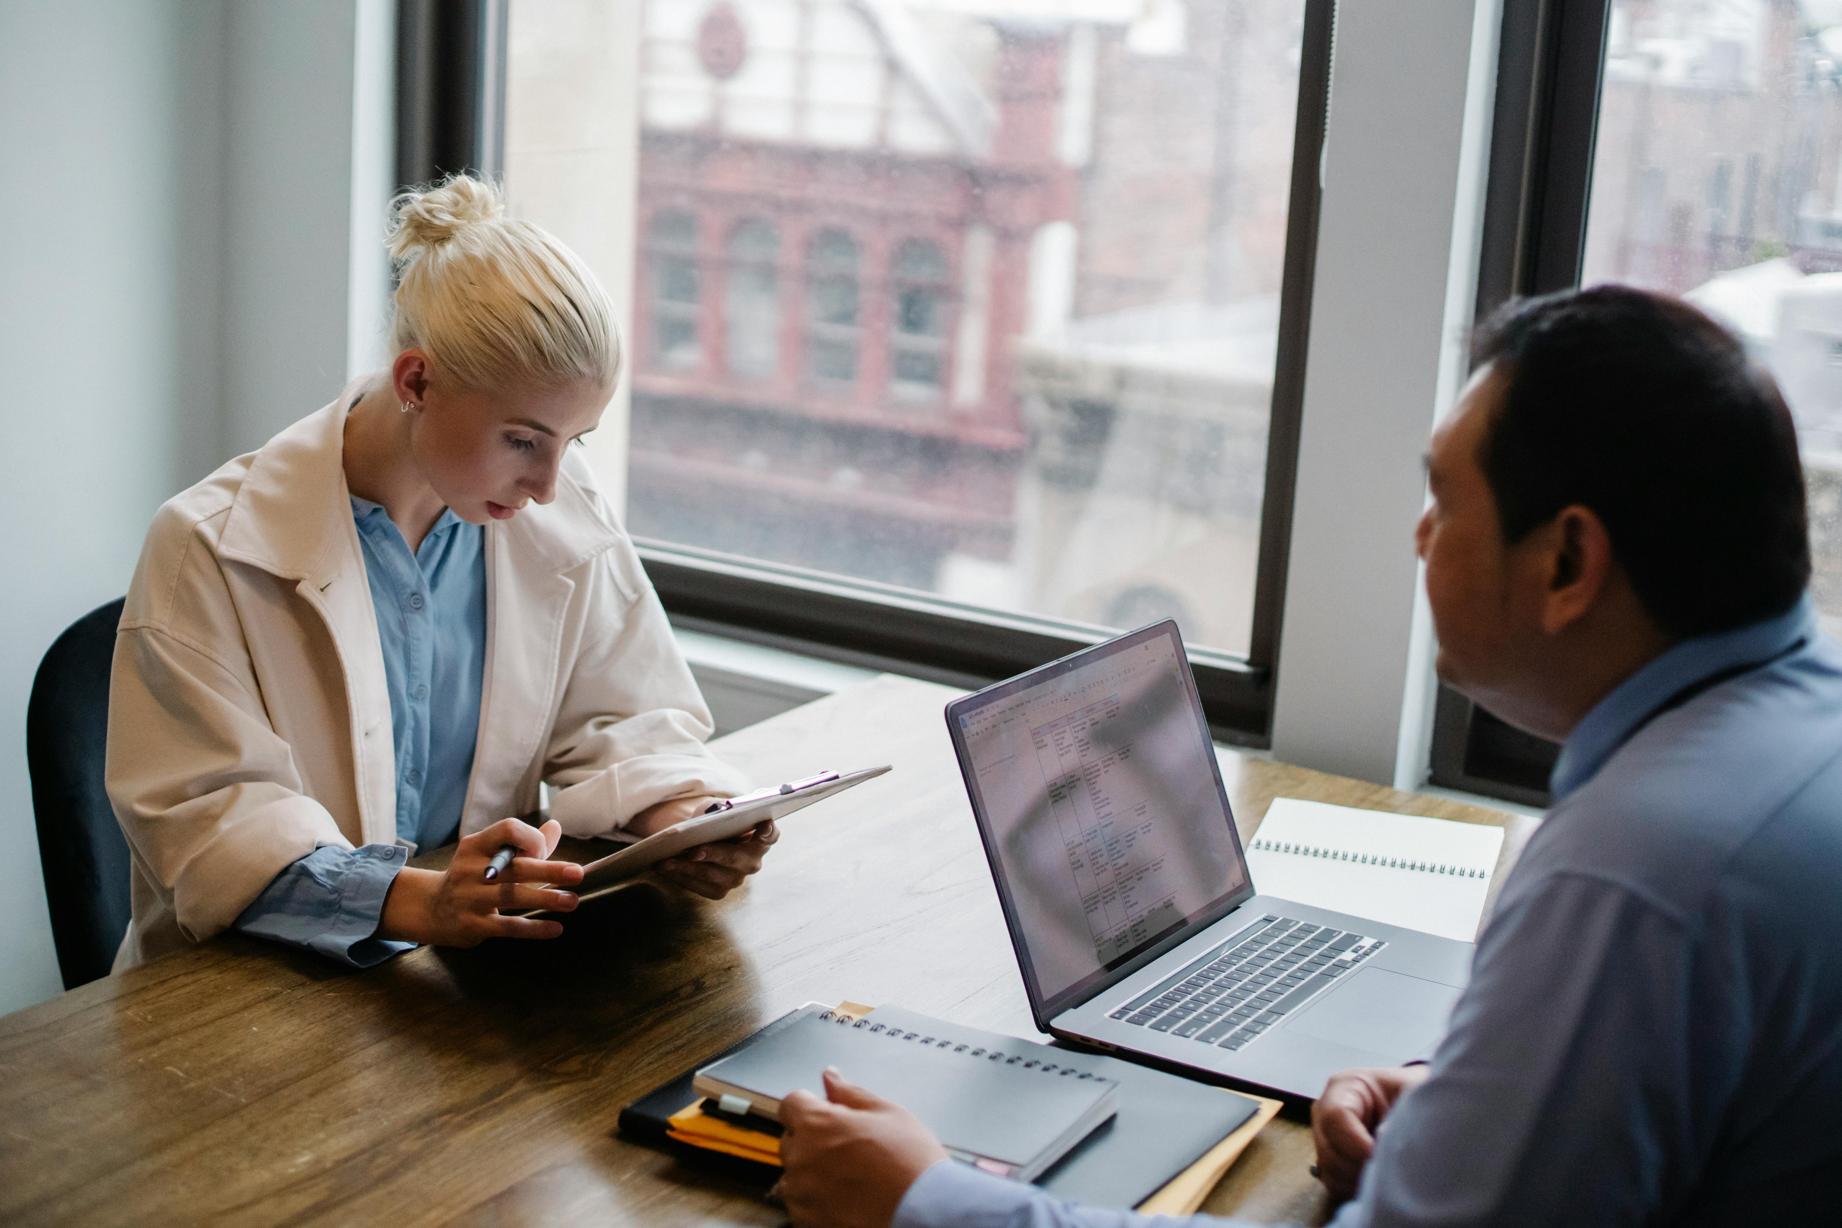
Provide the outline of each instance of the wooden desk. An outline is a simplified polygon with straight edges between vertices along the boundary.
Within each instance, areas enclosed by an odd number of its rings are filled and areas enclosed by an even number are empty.
[[[781,1216],[747,1189],[616,1135],[620,1105],[805,1000],[892,1002],[975,1026],[1034,1036],[1023,991],[941,718],[949,689],[885,676],[734,734],[720,745],[724,755],[761,780],[826,764],[894,763],[894,773],[790,821],[763,874],[730,900],[712,905],[644,884],[585,907],[553,944],[498,943],[472,951],[420,949],[364,973],[331,970],[315,959],[234,934],[0,1019],[0,1223],[385,1222],[779,1223]],[[1268,1127],[1209,1200],[1206,1209],[1266,1221],[1320,1221],[1327,1208],[1308,1172],[1309,1129],[1284,1118]],[[1494,813],[1240,756],[1231,759],[1226,782],[1245,838],[1277,794],[1494,822]]]

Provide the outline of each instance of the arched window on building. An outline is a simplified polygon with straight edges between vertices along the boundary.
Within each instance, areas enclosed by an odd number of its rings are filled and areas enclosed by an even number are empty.
[[[859,268],[860,246],[846,231],[827,228],[816,235],[808,248],[806,264],[806,369],[809,379],[819,383],[850,384],[857,378],[860,341]]]
[[[679,370],[698,367],[702,356],[698,324],[700,287],[696,219],[684,210],[665,210],[654,214],[646,231],[651,289],[652,356],[659,366]]]
[[[948,301],[948,263],[936,243],[912,238],[898,245],[893,265],[891,282],[894,298],[894,316],[891,340],[891,388],[898,396],[926,399],[938,397],[942,390],[946,361]]]
[[[724,332],[727,369],[731,375],[746,377],[769,377],[778,371],[779,306],[777,280],[778,234],[769,222],[750,218],[733,227],[727,245]]]

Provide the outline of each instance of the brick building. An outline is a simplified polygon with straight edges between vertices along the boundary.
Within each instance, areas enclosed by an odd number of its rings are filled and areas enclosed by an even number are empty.
[[[1027,610],[1102,622],[1180,606],[1219,613],[1210,643],[1243,637],[1260,491],[1288,188],[1300,21],[1290,0],[647,0],[643,54],[629,523],[642,535]],[[1214,550],[1215,575],[1197,592],[1196,551]]]
[[[1009,344],[1026,326],[1031,240],[1044,225],[1072,217],[1074,177],[1055,157],[1062,46],[1054,28],[994,25],[975,53],[988,59],[990,86],[902,4],[839,0],[690,4],[652,0],[644,49],[630,515],[636,531],[794,564],[929,589],[946,551],[1007,558],[1012,544],[1015,479],[1024,445]]]
[[[1588,274],[1686,293],[1722,272],[1789,255],[1805,273],[1842,269],[1842,39],[1817,24],[1820,13],[1842,20],[1842,5],[1808,0],[1632,0],[1615,8],[1600,112],[1585,261]]]

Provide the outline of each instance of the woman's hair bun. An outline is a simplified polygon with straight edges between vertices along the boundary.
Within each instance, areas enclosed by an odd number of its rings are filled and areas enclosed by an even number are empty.
[[[425,251],[451,241],[466,228],[502,218],[505,211],[502,197],[496,185],[463,173],[450,176],[437,184],[399,194],[392,201],[386,242],[391,259],[400,266],[408,264]]]
[[[417,347],[454,386],[482,390],[501,390],[584,380],[611,389],[620,371],[620,350],[612,303],[589,267],[557,239],[531,222],[506,216],[500,188],[489,180],[458,174],[438,184],[401,194],[392,201],[387,242],[397,276],[391,337],[397,353]]]

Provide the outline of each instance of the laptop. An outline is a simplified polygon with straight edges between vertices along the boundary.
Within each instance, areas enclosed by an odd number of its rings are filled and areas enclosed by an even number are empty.
[[[1191,1073],[1312,1100],[1337,1070],[1429,1058],[1468,975],[1473,945],[1258,893],[1239,839],[1198,694],[1175,621],[1166,619],[949,703],[947,721],[1037,1026],[1058,1038]]]

